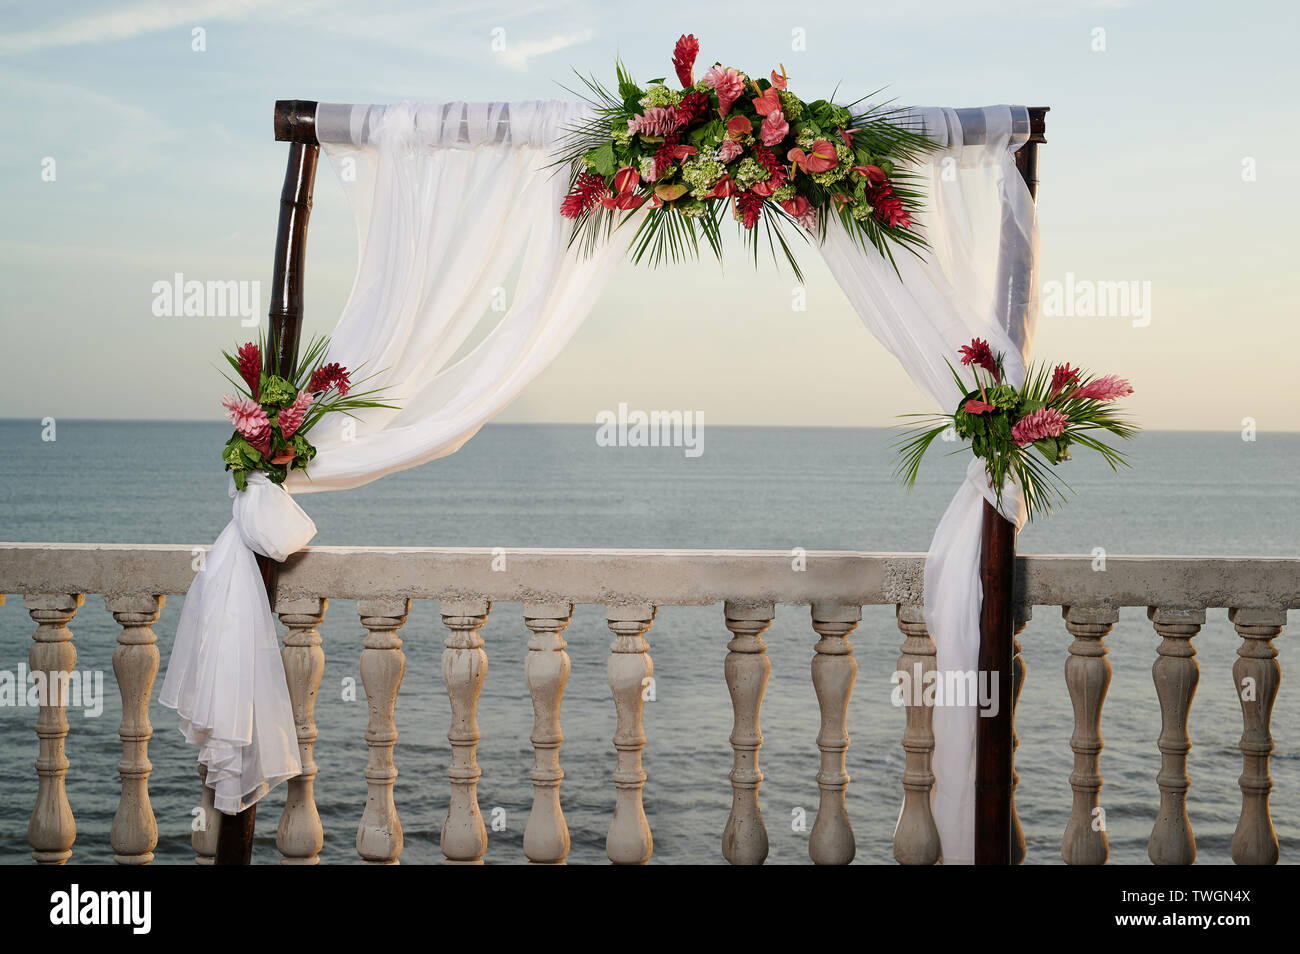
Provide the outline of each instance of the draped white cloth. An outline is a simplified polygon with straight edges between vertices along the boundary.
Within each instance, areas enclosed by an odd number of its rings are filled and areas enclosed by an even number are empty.
[[[281,488],[256,475],[235,499],[234,519],[218,539],[190,589],[169,661],[161,702],[177,710],[186,739],[198,746],[219,811],[234,813],[253,803],[279,782],[301,772],[291,710],[269,602],[255,563],[255,552],[280,561],[307,544],[316,529],[286,491],[297,493],[346,489],[452,453],[506,406],[563,348],[599,297],[626,242],[604,242],[585,257],[567,251],[571,224],[557,213],[568,186],[567,170],[550,168],[558,141],[586,107],[566,102],[414,104],[357,108],[358,125],[330,135],[331,116],[351,120],[353,107],[325,108],[321,138],[349,197],[358,229],[359,265],[351,296],[333,333],[329,359],[352,369],[362,388],[382,388],[400,410],[372,409],[353,418],[329,414],[309,434],[318,451],[306,474],[296,470]],[[469,340],[493,315],[499,319],[475,344]]]
[[[228,492],[234,498],[233,518],[211,548],[186,597],[160,696],[161,704],[177,710],[184,738],[200,748],[199,761],[207,767],[206,785],[213,790],[216,810],[233,814],[256,802],[279,782],[301,773],[296,731],[275,627],[255,553],[280,561],[309,542],[317,528],[283,488],[270,482],[263,473],[251,474],[245,491],[237,491],[231,479]]]
[[[600,296],[635,228],[624,225],[623,236],[582,255],[567,249],[573,223],[557,214],[568,187],[568,170],[550,166],[566,129],[585,117],[586,106],[565,101],[320,107],[320,138],[347,191],[357,221],[360,262],[352,294],[332,335],[330,360],[379,376],[364,386],[383,384],[402,409],[363,412],[352,430],[345,420],[324,420],[310,434],[319,454],[305,473],[296,470],[285,484],[294,494],[350,488],[454,452],[507,405],[563,349]],[[478,343],[457,359],[483,318],[507,296],[502,318]]]
[[[953,410],[963,395],[944,361],[957,365],[959,347],[980,336],[1005,357],[1006,379],[1017,386],[1023,382],[1036,320],[1037,224],[1035,204],[1015,165],[1014,154],[1029,130],[1024,108],[1001,106],[975,110],[919,109],[915,117],[942,147],[913,169],[925,198],[921,220],[930,248],[922,258],[895,253],[899,274],[877,253],[865,254],[839,224],[832,224],[821,247],[828,266],[868,329],[896,356],[911,378],[947,413]],[[925,567],[925,620],[936,645],[938,672],[978,672],[980,606],[979,555],[984,499],[997,505],[980,460],[976,459],[940,522],[931,543]],[[945,864],[974,863],[975,706],[935,707],[934,796],[932,802]],[[1024,502],[1018,486],[1004,488],[1001,513],[1019,529],[1025,522]],[[979,144],[963,145],[963,123],[968,136],[982,126]]]

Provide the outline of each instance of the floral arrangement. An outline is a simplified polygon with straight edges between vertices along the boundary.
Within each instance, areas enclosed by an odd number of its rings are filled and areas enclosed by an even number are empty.
[[[223,395],[222,404],[235,430],[221,455],[239,490],[245,490],[249,471],[263,471],[273,483],[282,483],[291,469],[304,470],[317,451],[305,435],[325,414],[336,411],[351,415],[360,408],[393,407],[375,400],[378,390],[356,392],[347,367],[325,361],[329,339],[314,339],[287,378],[270,372],[264,366],[263,353],[275,353],[269,341],[260,346],[252,341],[241,346],[234,355],[222,352],[240,380],[226,376],[239,395]]]
[[[974,379],[973,389],[949,363],[955,379],[965,394],[955,411],[949,415],[906,415],[927,420],[927,424],[913,429],[896,445],[903,455],[898,470],[908,487],[914,485],[922,459],[934,440],[951,428],[959,439],[969,440],[973,454],[986,461],[986,471],[1000,503],[1002,486],[1007,475],[1022,488],[1030,520],[1037,513],[1050,512],[1055,497],[1064,502],[1063,483],[1043,462],[1053,465],[1070,458],[1069,447],[1076,444],[1099,452],[1114,470],[1127,461],[1123,454],[1100,440],[1097,432],[1107,432],[1123,439],[1132,439],[1138,428],[1115,413],[1112,402],[1134,392],[1128,381],[1114,375],[1097,377],[1066,364],[1056,366],[1049,375],[1045,366],[1028,368],[1025,385],[1018,389],[1004,382],[1003,354],[994,355],[986,341],[978,338],[959,349],[962,366],[968,366]]]
[[[608,90],[593,78],[582,77],[596,117],[569,132],[559,163],[572,165],[571,187],[559,211],[575,221],[574,239],[589,243],[648,202],[650,210],[631,241],[635,261],[649,253],[653,263],[696,251],[701,235],[720,258],[719,224],[728,207],[757,257],[758,225],[762,223],[774,256],[778,244],[797,275],[802,277],[781,226],[791,224],[822,235],[830,215],[838,215],[850,233],[892,259],[892,246],[921,250],[925,241],[915,229],[919,198],[901,167],[934,144],[906,124],[896,109],[871,108],[855,112],[856,102],[843,107],[822,99],[807,103],[788,90],[784,66],[763,80],[715,62],[697,81],[693,71],[700,44],[692,34],[678,39],[672,60],[680,91],[659,78],[639,86],[619,62],[617,92]]]

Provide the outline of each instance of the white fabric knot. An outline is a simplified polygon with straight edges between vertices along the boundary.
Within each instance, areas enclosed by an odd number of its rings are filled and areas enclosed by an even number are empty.
[[[302,773],[295,728],[273,616],[255,554],[281,561],[310,542],[316,531],[314,523],[283,488],[255,472],[242,492],[230,485],[234,516],[208,553],[186,597],[159,701],[177,711],[183,736],[200,749],[198,761],[207,767],[206,786],[213,790],[216,809],[229,815],[246,809],[282,781]]]

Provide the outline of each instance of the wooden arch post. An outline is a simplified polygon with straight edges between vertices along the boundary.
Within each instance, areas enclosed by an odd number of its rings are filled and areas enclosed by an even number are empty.
[[[315,128],[315,101],[276,101],[274,117],[275,140],[291,143],[281,196],[274,260],[272,294],[269,316],[269,347],[264,359],[269,369],[283,377],[290,377],[297,360],[303,313],[305,246],[319,152]],[[250,863],[256,812],[256,804],[235,815],[218,815],[219,827],[215,865],[246,865]],[[271,607],[274,612],[280,564],[259,554],[257,560]]]
[[[975,864],[983,865],[1007,865],[1020,862],[1024,855],[1023,835],[1013,816],[1014,771],[1014,703],[1017,695],[1015,629],[1016,529],[985,500],[983,512],[980,571],[983,596],[981,604],[979,674],[997,674],[995,692],[997,715],[976,718]],[[1038,144],[1045,141],[1045,114],[1050,107],[1030,107],[1030,139],[1015,153],[1016,165],[1036,202]],[[1018,275],[1011,280],[1026,283],[1032,280],[1032,275]]]

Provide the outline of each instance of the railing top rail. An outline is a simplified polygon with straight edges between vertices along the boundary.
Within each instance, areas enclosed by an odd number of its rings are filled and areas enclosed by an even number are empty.
[[[742,602],[885,604],[922,601],[924,554],[807,550],[680,550],[527,548],[313,547],[292,556],[283,566],[278,597],[282,600],[313,596],[348,598],[486,599],[503,602],[648,603],[659,605],[702,605],[725,601]],[[1092,555],[1025,555],[1017,557],[1017,602],[1023,606],[1048,605],[1300,608],[1300,559],[1263,557],[1107,556],[1102,564]],[[93,544],[0,543],[0,593],[186,593],[206,546]]]

